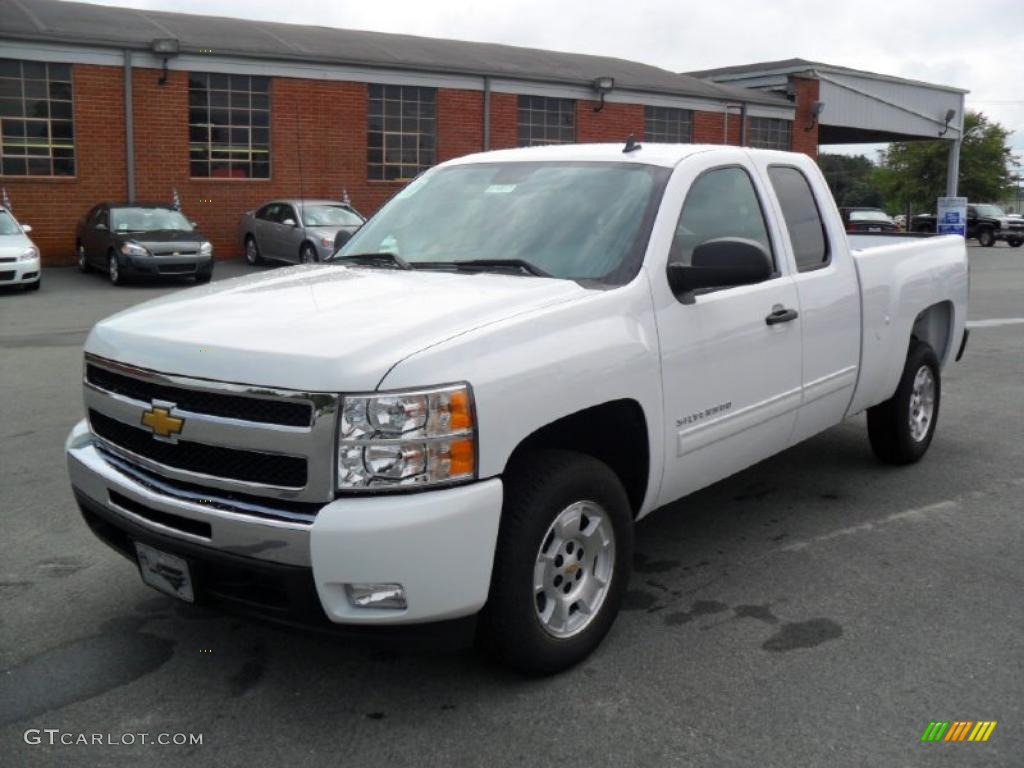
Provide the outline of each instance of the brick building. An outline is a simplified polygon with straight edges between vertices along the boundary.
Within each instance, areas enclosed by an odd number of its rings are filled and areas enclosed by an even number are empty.
[[[786,93],[768,92],[712,82],[621,59],[408,36],[125,9],[50,0],[6,2],[0,20],[0,179],[20,219],[31,224],[47,265],[72,263],[76,221],[94,204],[103,200],[170,201],[176,189],[186,213],[213,242],[218,257],[240,255],[236,232],[240,214],[275,196],[340,197],[345,189],[358,209],[369,215],[421,170],[444,160],[477,151],[542,143],[622,141],[630,134],[647,141],[725,143],[796,150],[816,156],[819,130],[810,110],[818,98],[818,81],[794,75]]]

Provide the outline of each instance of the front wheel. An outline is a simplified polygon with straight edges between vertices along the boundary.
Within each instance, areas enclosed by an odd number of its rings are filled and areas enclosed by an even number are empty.
[[[83,273],[88,273],[91,268],[88,261],[85,247],[82,243],[78,243],[76,248],[77,264],[79,270]]]
[[[307,242],[303,244],[300,250],[300,256],[299,261],[303,264],[308,264],[317,263],[319,259],[318,253],[313,245]]]
[[[1024,244],[1024,240],[1009,240],[1008,243],[1010,247],[1017,248]]]
[[[607,634],[617,614],[629,579],[633,544],[633,521],[627,494],[615,473],[605,464],[580,452],[541,451],[514,463],[506,474],[503,510],[488,602],[481,618],[482,640],[502,662],[527,672],[553,673],[574,665],[590,654]]]
[[[262,263],[262,259],[259,248],[253,235],[248,235],[245,240],[245,256],[247,263],[251,266],[256,266]]]
[[[123,284],[124,278],[120,268],[119,260],[115,252],[111,250],[108,255],[108,277],[111,284],[116,286]]]
[[[932,440],[938,420],[941,391],[939,363],[934,351],[928,344],[913,339],[898,387],[892,398],[868,410],[867,419],[870,444],[876,456],[884,462],[900,465],[914,463],[924,456]]]
[[[995,243],[995,235],[992,229],[988,228],[981,228],[978,233],[978,241],[981,246],[986,247],[992,247]]]

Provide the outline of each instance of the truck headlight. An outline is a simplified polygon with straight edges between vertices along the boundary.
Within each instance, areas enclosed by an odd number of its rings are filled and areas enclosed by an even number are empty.
[[[399,487],[439,485],[474,478],[476,474],[476,429],[471,390],[467,384],[419,390],[344,396],[342,405],[337,460],[339,490],[380,489]]]
[[[38,257],[39,253],[38,249],[34,246],[30,246],[20,254],[19,259],[20,260],[26,261],[34,259]]]
[[[204,241],[200,246],[200,255],[204,257],[211,257],[213,253],[213,247],[212,243],[208,241]]]
[[[150,252],[144,247],[135,243],[127,242],[122,245],[121,250],[122,255],[131,256],[151,256]]]

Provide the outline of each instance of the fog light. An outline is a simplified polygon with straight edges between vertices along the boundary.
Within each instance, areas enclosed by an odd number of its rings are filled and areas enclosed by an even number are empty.
[[[354,607],[363,608],[392,609],[405,609],[407,605],[403,586],[399,584],[377,584],[371,583],[357,584],[346,584],[345,589],[349,601]]]

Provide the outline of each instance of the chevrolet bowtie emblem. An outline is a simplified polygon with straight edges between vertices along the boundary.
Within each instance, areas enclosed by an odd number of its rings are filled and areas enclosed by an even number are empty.
[[[183,429],[185,420],[171,415],[174,404],[159,404],[154,403],[150,409],[143,412],[141,421],[144,426],[149,428],[157,439],[162,439],[174,442]]]

